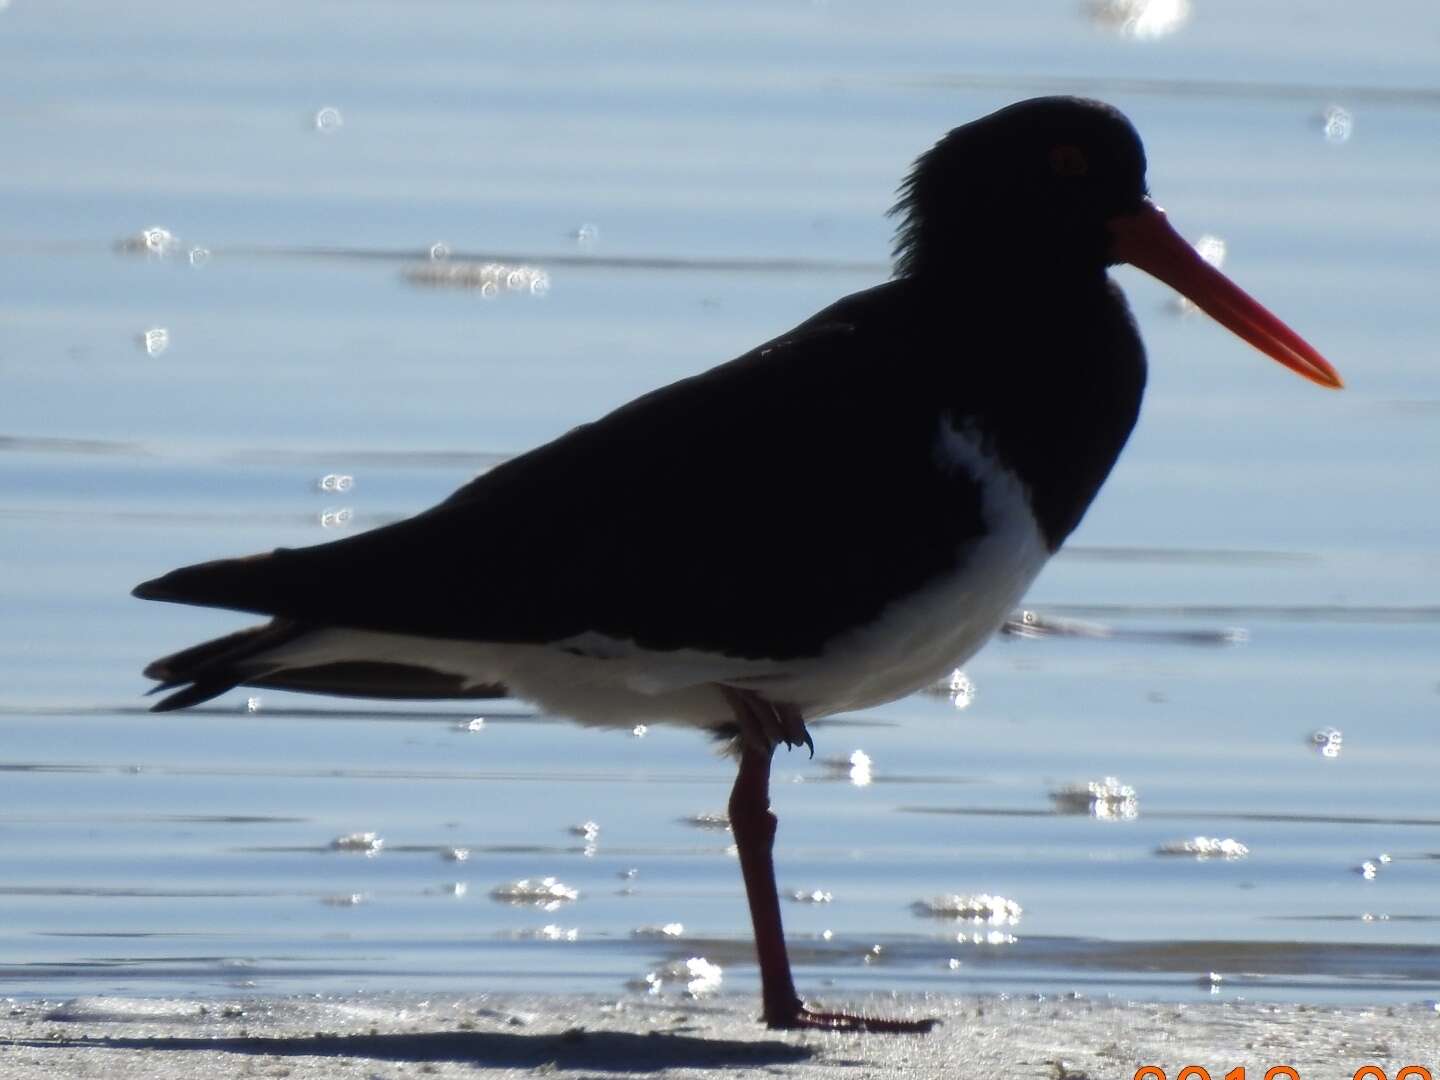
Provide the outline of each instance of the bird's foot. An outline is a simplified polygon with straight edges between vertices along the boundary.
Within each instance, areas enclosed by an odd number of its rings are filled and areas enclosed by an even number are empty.
[[[751,691],[721,684],[716,684],[731,704],[734,713],[741,723],[741,738],[761,752],[768,754],[772,748],[782,743],[791,748],[804,745],[813,759],[814,744],[799,710],[792,705],[772,702]]]
[[[853,1033],[922,1034],[930,1032],[940,1021],[935,1018],[912,1020],[889,1019],[849,1013],[812,1010],[798,1003],[793,1013],[787,1010],[783,1016],[765,1016],[766,1025],[775,1029],[820,1030]]]

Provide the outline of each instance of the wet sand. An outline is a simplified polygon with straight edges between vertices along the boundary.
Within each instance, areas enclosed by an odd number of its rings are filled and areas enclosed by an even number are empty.
[[[1218,1001],[1194,1005],[1057,999],[927,996],[846,1001],[881,1014],[940,1017],[943,1024],[927,1037],[769,1032],[755,1022],[756,1001],[734,994],[696,1001],[584,996],[391,996],[213,1000],[85,998],[64,1002],[11,1002],[0,1020],[0,1077],[202,1078],[227,1076],[304,1078],[571,1074],[719,1077],[757,1070],[781,1077],[848,1077],[1045,1078],[1049,1080],[1129,1080],[1141,1066],[1155,1065],[1171,1080],[1187,1065],[1201,1065],[1217,1080],[1241,1066],[1256,1079],[1277,1066],[1290,1066],[1303,1080],[1351,1080],[1364,1065],[1375,1065],[1392,1080],[1408,1065],[1440,1070],[1440,1011],[1427,1004],[1388,1008],[1269,1005]]]

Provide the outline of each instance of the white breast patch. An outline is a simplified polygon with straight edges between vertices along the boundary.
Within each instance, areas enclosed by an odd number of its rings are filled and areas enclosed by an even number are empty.
[[[1023,482],[988,451],[973,428],[958,428],[947,415],[938,426],[934,452],[937,464],[950,471],[964,470],[979,483],[985,535],[957,552],[955,568],[888,606],[873,624],[838,638],[822,657],[793,664],[792,700],[801,704],[806,717],[887,702],[938,681],[980,649],[1017,605],[1050,556]],[[770,681],[763,689],[782,698],[782,686]]]

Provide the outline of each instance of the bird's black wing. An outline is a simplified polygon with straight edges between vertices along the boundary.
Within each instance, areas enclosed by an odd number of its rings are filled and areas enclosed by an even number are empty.
[[[137,588],[140,597],[250,611],[304,622],[443,638],[524,643],[556,642],[591,631],[654,649],[693,648],[737,657],[783,659],[817,654],[828,639],[875,616],[883,606],[954,563],[958,550],[982,529],[978,491],[970,477],[936,467],[937,426],[943,410],[922,385],[929,362],[896,326],[893,284],[850,297],[780,338],[722,366],[662,388],[486,473],[431,510],[399,523],[326,544],[182,568]]]

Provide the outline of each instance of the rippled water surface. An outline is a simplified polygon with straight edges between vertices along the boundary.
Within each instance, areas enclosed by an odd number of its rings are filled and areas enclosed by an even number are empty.
[[[11,995],[392,989],[678,990],[709,968],[666,969],[702,956],[734,991],[754,989],[747,912],[722,820],[733,767],[692,731],[584,731],[515,703],[410,707],[236,692],[187,714],[147,714],[139,670],[151,657],[241,624],[238,616],[131,601],[133,584],[184,562],[325,539],[416,512],[480,471],[652,387],[726,359],[889,272],[887,205],[910,160],[950,127],[1016,98],[1059,90],[1106,96],[1130,114],[1147,138],[1152,189],[1185,234],[1224,240],[1227,270],[1316,343],[1349,379],[1344,394],[1324,394],[1267,363],[1135,271],[1120,270],[1153,356],[1151,394],[1132,444],[1080,531],[1031,590],[1032,617],[967,665],[974,695],[935,693],[813,726],[818,755],[777,759],[778,865],[800,983],[835,994],[884,988],[1410,1001],[1440,994],[1440,394],[1436,176],[1440,161],[1439,15],[1419,0],[1370,11],[1318,2],[1197,4],[1180,26],[1135,21],[1133,5],[591,4],[112,5],[15,1],[0,11],[0,723],[0,990]],[[990,921],[956,921],[975,895],[1004,898]],[[1170,852],[1196,839],[1234,842],[1213,858]],[[546,895],[521,905],[493,892],[523,880]]]

